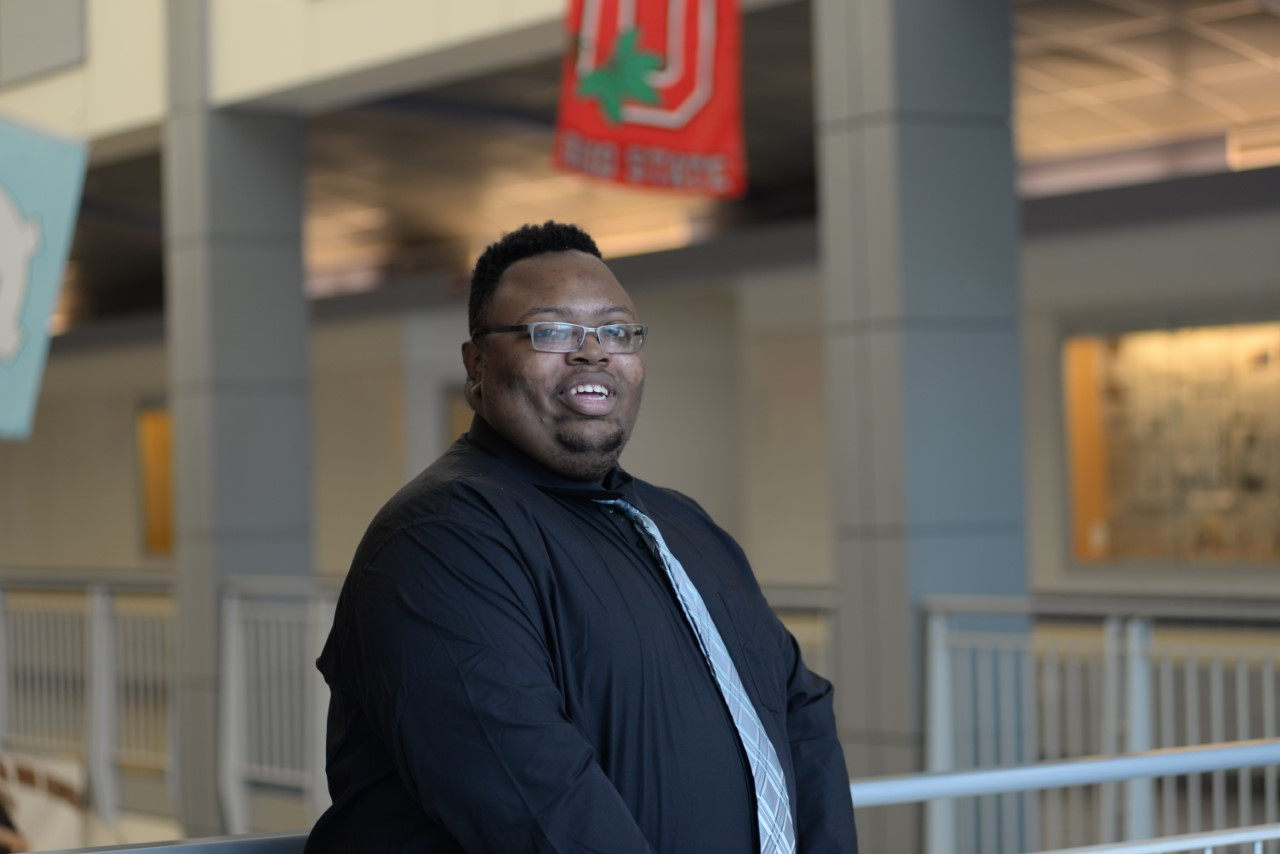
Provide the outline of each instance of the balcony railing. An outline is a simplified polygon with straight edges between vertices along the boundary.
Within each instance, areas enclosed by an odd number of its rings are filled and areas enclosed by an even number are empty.
[[[1117,757],[1098,757],[1072,761],[963,772],[929,773],[854,781],[850,785],[852,800],[863,810],[884,806],[945,801],[959,797],[996,796],[1032,791],[1047,791],[1081,785],[1230,770],[1280,764],[1280,739],[1189,748]],[[1084,848],[1062,849],[1040,854],[1083,854],[1087,852],[1124,852],[1128,854],[1171,854],[1190,851],[1212,852],[1228,846],[1251,844],[1256,854],[1262,854],[1264,842],[1280,840],[1280,823],[1130,843],[1112,843]],[[90,850],[97,851],[138,852],[163,850],[175,854],[299,854],[305,841],[303,834],[190,841],[148,846],[123,846]]]
[[[1054,793],[1082,786],[1098,786],[1120,782],[1127,785],[1161,778],[1245,770],[1280,764],[1280,738],[1157,751],[1121,756],[1106,756],[993,769],[927,773],[852,782],[851,795],[860,809],[909,804],[925,804],[932,807],[954,803],[956,798],[1006,797],[1031,792]],[[1229,828],[1217,831],[1069,849],[1057,848],[1040,854],[1081,854],[1085,852],[1115,852],[1160,854],[1191,851],[1210,852],[1247,843],[1259,854],[1280,842],[1280,823],[1262,826]],[[929,848],[935,854],[957,850],[958,836],[943,841],[931,828]],[[1032,851],[1016,839],[1016,826],[1012,826],[1005,849],[1018,852]]]
[[[1219,627],[1247,625],[1256,638],[1236,644],[1175,629],[1196,613],[1169,616],[1102,608],[1046,608],[1021,601],[953,600],[928,604],[928,768],[955,771],[1235,740],[1276,737],[1280,626],[1274,607],[1211,614]],[[121,809],[120,769],[165,773],[170,766],[173,611],[170,585],[142,575],[117,578],[87,572],[54,581],[44,574],[0,577],[0,732],[6,749],[80,758],[95,811],[110,824]],[[252,579],[226,584],[220,609],[222,654],[219,791],[230,832],[252,832],[250,804],[257,791],[292,792],[313,820],[328,803],[322,764],[327,689],[313,665],[332,619],[336,588],[332,581]],[[1275,763],[1252,771],[1243,766],[1138,780],[939,801],[929,805],[930,854],[1001,854],[1277,822],[1280,803]]]
[[[927,768],[933,771],[1002,766],[1277,736],[1276,701],[1280,663],[1280,623],[1274,603],[1158,607],[1149,602],[1031,603],[1019,599],[951,599],[928,603]],[[1259,769],[1228,769],[1067,787],[1035,794],[979,797],[931,803],[928,810],[929,853],[997,854],[1192,833],[1280,821],[1276,764]]]

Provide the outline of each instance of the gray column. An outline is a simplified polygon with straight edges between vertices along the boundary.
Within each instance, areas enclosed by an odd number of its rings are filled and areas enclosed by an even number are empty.
[[[170,109],[164,140],[166,299],[170,402],[175,421],[177,616],[177,731],[173,740],[178,764],[179,815],[188,836],[216,835],[225,829],[217,798],[219,662],[219,598],[221,583],[231,576],[309,574],[311,566],[310,446],[308,307],[303,288],[304,139],[302,122],[292,117],[238,114],[212,110],[207,102],[208,30],[205,0],[171,0],[168,4]]]
[[[1019,358],[1016,206],[1010,118],[1011,5],[1006,0],[815,0],[815,60],[825,358],[838,582],[842,591],[838,628],[837,699],[842,735],[853,776],[905,773],[922,769],[924,711],[921,598],[947,593],[1018,594],[1026,591]],[[917,812],[871,810],[859,815],[867,851],[917,851]]]

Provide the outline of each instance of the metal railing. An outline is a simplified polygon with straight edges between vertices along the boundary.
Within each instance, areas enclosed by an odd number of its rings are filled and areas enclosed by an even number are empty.
[[[1280,763],[1280,739],[1276,739],[1113,757],[1099,757],[998,769],[921,774],[851,781],[850,791],[854,804],[861,810],[884,806],[933,802],[967,796],[997,795],[1163,776],[1233,770]],[[1088,852],[1124,852],[1128,854],[1170,854],[1189,851],[1211,852],[1223,847],[1252,842],[1259,853],[1264,842],[1280,839],[1280,823],[1272,825],[1130,843],[1113,843],[1085,848],[1065,849],[1040,854],[1084,854]],[[302,849],[306,835],[285,835],[199,840],[144,846],[121,846],[90,850],[123,852],[167,850],[179,854],[294,854]]]
[[[169,757],[169,693],[172,682],[170,593],[168,583],[136,575],[105,581],[101,573],[53,579],[33,576],[7,577],[0,589],[0,731],[6,749],[76,758],[84,764],[96,811],[108,824],[115,819],[119,805],[119,766],[164,770]]]
[[[74,758],[85,765],[93,808],[103,822],[113,824],[121,807],[120,769],[171,773],[174,669],[174,620],[172,591],[169,582],[138,576],[113,577],[83,573],[60,579],[29,575],[0,579],[0,739],[5,749]],[[306,801],[313,820],[328,804],[323,765],[327,687],[313,665],[331,621],[336,590],[308,579],[247,579],[226,584],[221,604],[221,683],[219,791],[231,833],[249,833],[251,792],[258,785],[295,790]]]
[[[1255,854],[1261,854],[1270,847],[1269,843],[1280,840],[1280,824],[1272,824],[1227,831],[1199,833],[1128,843],[1112,843],[1046,852],[1041,854],[1191,854],[1213,854],[1231,846]]]
[[[1280,643],[1231,645],[1169,634],[1154,614],[1035,608],[1025,601],[953,601],[929,604],[928,768],[958,770],[1275,735]],[[84,762],[95,809],[108,823],[120,807],[119,769],[163,771],[170,765],[173,615],[170,586],[149,576],[108,579],[87,573],[55,581],[45,576],[0,580],[0,734],[8,748],[78,757]],[[219,790],[231,832],[251,831],[249,803],[257,787],[291,790],[306,802],[313,820],[327,805],[323,742],[328,690],[313,665],[331,622],[337,586],[332,580],[251,578],[226,584],[220,606],[221,680]],[[1280,800],[1276,765],[1248,771],[1244,766],[1172,776],[939,802],[929,805],[930,851],[989,854],[1182,833],[1276,821]],[[1013,632],[963,624],[972,614],[1003,615],[1021,622]],[[1043,632],[1046,617],[1073,621]],[[1271,608],[1248,615],[1258,625]]]
[[[252,579],[237,579],[226,586],[223,598],[222,623],[223,653],[221,663],[223,675],[220,789],[230,832],[245,833],[249,828],[249,803],[252,787],[260,784],[294,789],[305,799],[313,820],[330,804],[324,767],[328,689],[315,666],[333,618],[337,592],[304,579]]]
[[[1192,624],[1203,632],[1206,610],[1164,613],[1145,602],[1134,615],[1122,602],[1084,608],[1056,602],[1053,608],[1012,599],[951,599],[927,604],[928,687],[927,768],[934,771],[1017,764],[1277,735],[1275,711],[1280,630],[1275,610],[1243,609],[1255,631],[1266,633],[1269,643],[1236,644],[1191,635]],[[1037,843],[1053,847],[1173,835],[1280,820],[1276,766],[1257,771],[1219,769],[1213,773],[1072,786],[1057,791],[933,803],[928,806],[928,851],[993,854],[1023,850]],[[1013,622],[1012,630],[1001,631],[1001,619]]]
[[[913,804],[939,805],[953,803],[957,798],[1002,797],[1032,792],[1044,792],[1119,782],[1138,783],[1156,778],[1233,771],[1280,764],[1280,738],[1130,754],[1021,765],[1016,767],[928,773],[862,780],[850,783],[851,796],[857,809]],[[1264,843],[1280,841],[1280,823],[1265,826],[1227,829],[1215,832],[1123,843],[1111,842],[1085,848],[1045,850],[1041,854],[1075,854],[1079,852],[1156,852],[1209,851],[1243,843],[1254,843],[1260,853]],[[928,850],[934,853],[955,851],[956,837],[944,841],[933,834],[931,826]],[[1010,851],[1021,852],[1029,849],[1011,833],[1000,841]],[[994,846],[985,845],[983,851],[996,850]]]
[[[243,836],[211,838],[138,845],[125,845],[46,852],[46,854],[101,854],[105,852],[124,854],[131,852],[150,852],[165,851],[171,854],[301,854],[307,838],[305,834],[261,834]]]

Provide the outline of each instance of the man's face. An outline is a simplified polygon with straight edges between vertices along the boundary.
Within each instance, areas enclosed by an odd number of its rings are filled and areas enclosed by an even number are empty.
[[[534,351],[528,333],[496,332],[462,344],[468,379],[468,399],[474,409],[496,430],[548,469],[573,479],[601,480],[616,462],[635,424],[643,388],[644,368],[641,354],[606,354],[594,333],[588,333],[580,350],[568,354]],[[501,326],[544,321],[564,321],[588,327],[638,322],[632,301],[603,261],[585,252],[569,251],[544,254],[519,261],[505,270],[480,325]]]

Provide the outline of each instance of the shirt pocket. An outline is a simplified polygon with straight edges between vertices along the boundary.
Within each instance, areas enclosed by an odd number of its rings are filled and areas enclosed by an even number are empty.
[[[772,712],[785,713],[788,672],[786,660],[778,646],[772,628],[767,622],[771,617],[768,607],[759,594],[743,591],[721,591],[719,595],[737,640],[736,649],[731,648],[731,654],[740,671],[740,676],[754,700]]]

